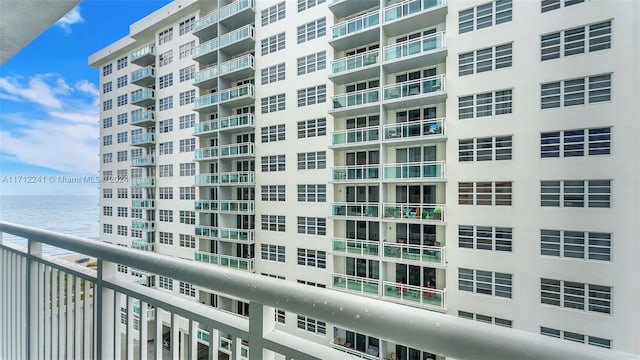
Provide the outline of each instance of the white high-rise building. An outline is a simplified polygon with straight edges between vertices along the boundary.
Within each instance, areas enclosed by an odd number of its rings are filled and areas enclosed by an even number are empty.
[[[634,238],[640,231],[640,163],[634,159],[640,137],[640,3],[629,0],[500,0],[494,1],[392,0],[184,1],[176,1],[131,25],[129,35],[90,56],[89,63],[101,72],[101,239],[111,243],[351,293],[512,328],[632,353],[640,353],[639,305],[640,243]],[[441,356],[333,326],[311,318],[275,310],[276,326],[366,359],[423,359]],[[119,268],[121,272],[141,277],[147,284],[247,317],[248,303],[168,279]]]

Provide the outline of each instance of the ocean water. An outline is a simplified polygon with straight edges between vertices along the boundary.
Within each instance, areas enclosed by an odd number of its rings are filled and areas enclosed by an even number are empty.
[[[62,196],[51,195],[49,196],[0,196],[0,220],[81,237],[98,240],[98,197],[93,195]],[[72,254],[73,252],[67,250],[44,245],[43,252],[49,255],[58,256]],[[3,234],[3,240],[13,242],[26,247],[26,241],[9,234]]]

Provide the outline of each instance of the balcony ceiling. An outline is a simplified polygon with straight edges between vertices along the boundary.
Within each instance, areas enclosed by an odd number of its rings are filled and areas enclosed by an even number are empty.
[[[81,1],[79,0],[2,0],[0,3],[0,65],[3,64],[17,53],[25,46],[67,13]]]

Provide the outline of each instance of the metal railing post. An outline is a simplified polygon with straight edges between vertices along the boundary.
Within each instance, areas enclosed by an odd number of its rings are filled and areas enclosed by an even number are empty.
[[[115,329],[114,325],[115,321],[114,307],[115,303],[115,291],[104,287],[104,279],[115,277],[116,271],[116,264],[98,259],[97,278],[96,284],[95,305],[96,320],[95,333],[95,358],[99,360],[102,359],[112,359],[116,358],[115,349],[116,342],[114,338],[114,333]]]
[[[249,302],[249,359],[263,359],[264,336],[275,328],[274,311],[275,311],[273,307],[264,306],[263,304],[255,302]]]
[[[29,239],[28,242],[28,250],[26,258],[26,273],[25,300],[26,306],[25,317],[26,331],[25,336],[26,358],[29,359],[40,357],[38,349],[39,344],[38,337],[39,332],[38,323],[39,325],[38,317],[40,313],[38,307],[40,297],[38,291],[38,262],[32,258],[42,256],[42,243]]]

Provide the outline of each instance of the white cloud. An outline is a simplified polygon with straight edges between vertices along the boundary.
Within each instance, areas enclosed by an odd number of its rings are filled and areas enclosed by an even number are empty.
[[[35,103],[43,106],[47,108],[60,109],[62,106],[61,102],[56,98],[56,95],[68,95],[74,90],[62,78],[53,74],[39,74],[30,78],[27,85],[22,84],[20,77],[8,77],[0,78],[0,97],[16,101],[29,102]],[[54,80],[52,84],[50,83],[52,78]]]
[[[63,29],[67,34],[71,34],[71,25],[85,22],[80,13],[80,6],[77,6],[71,10],[60,19],[55,24]]]

